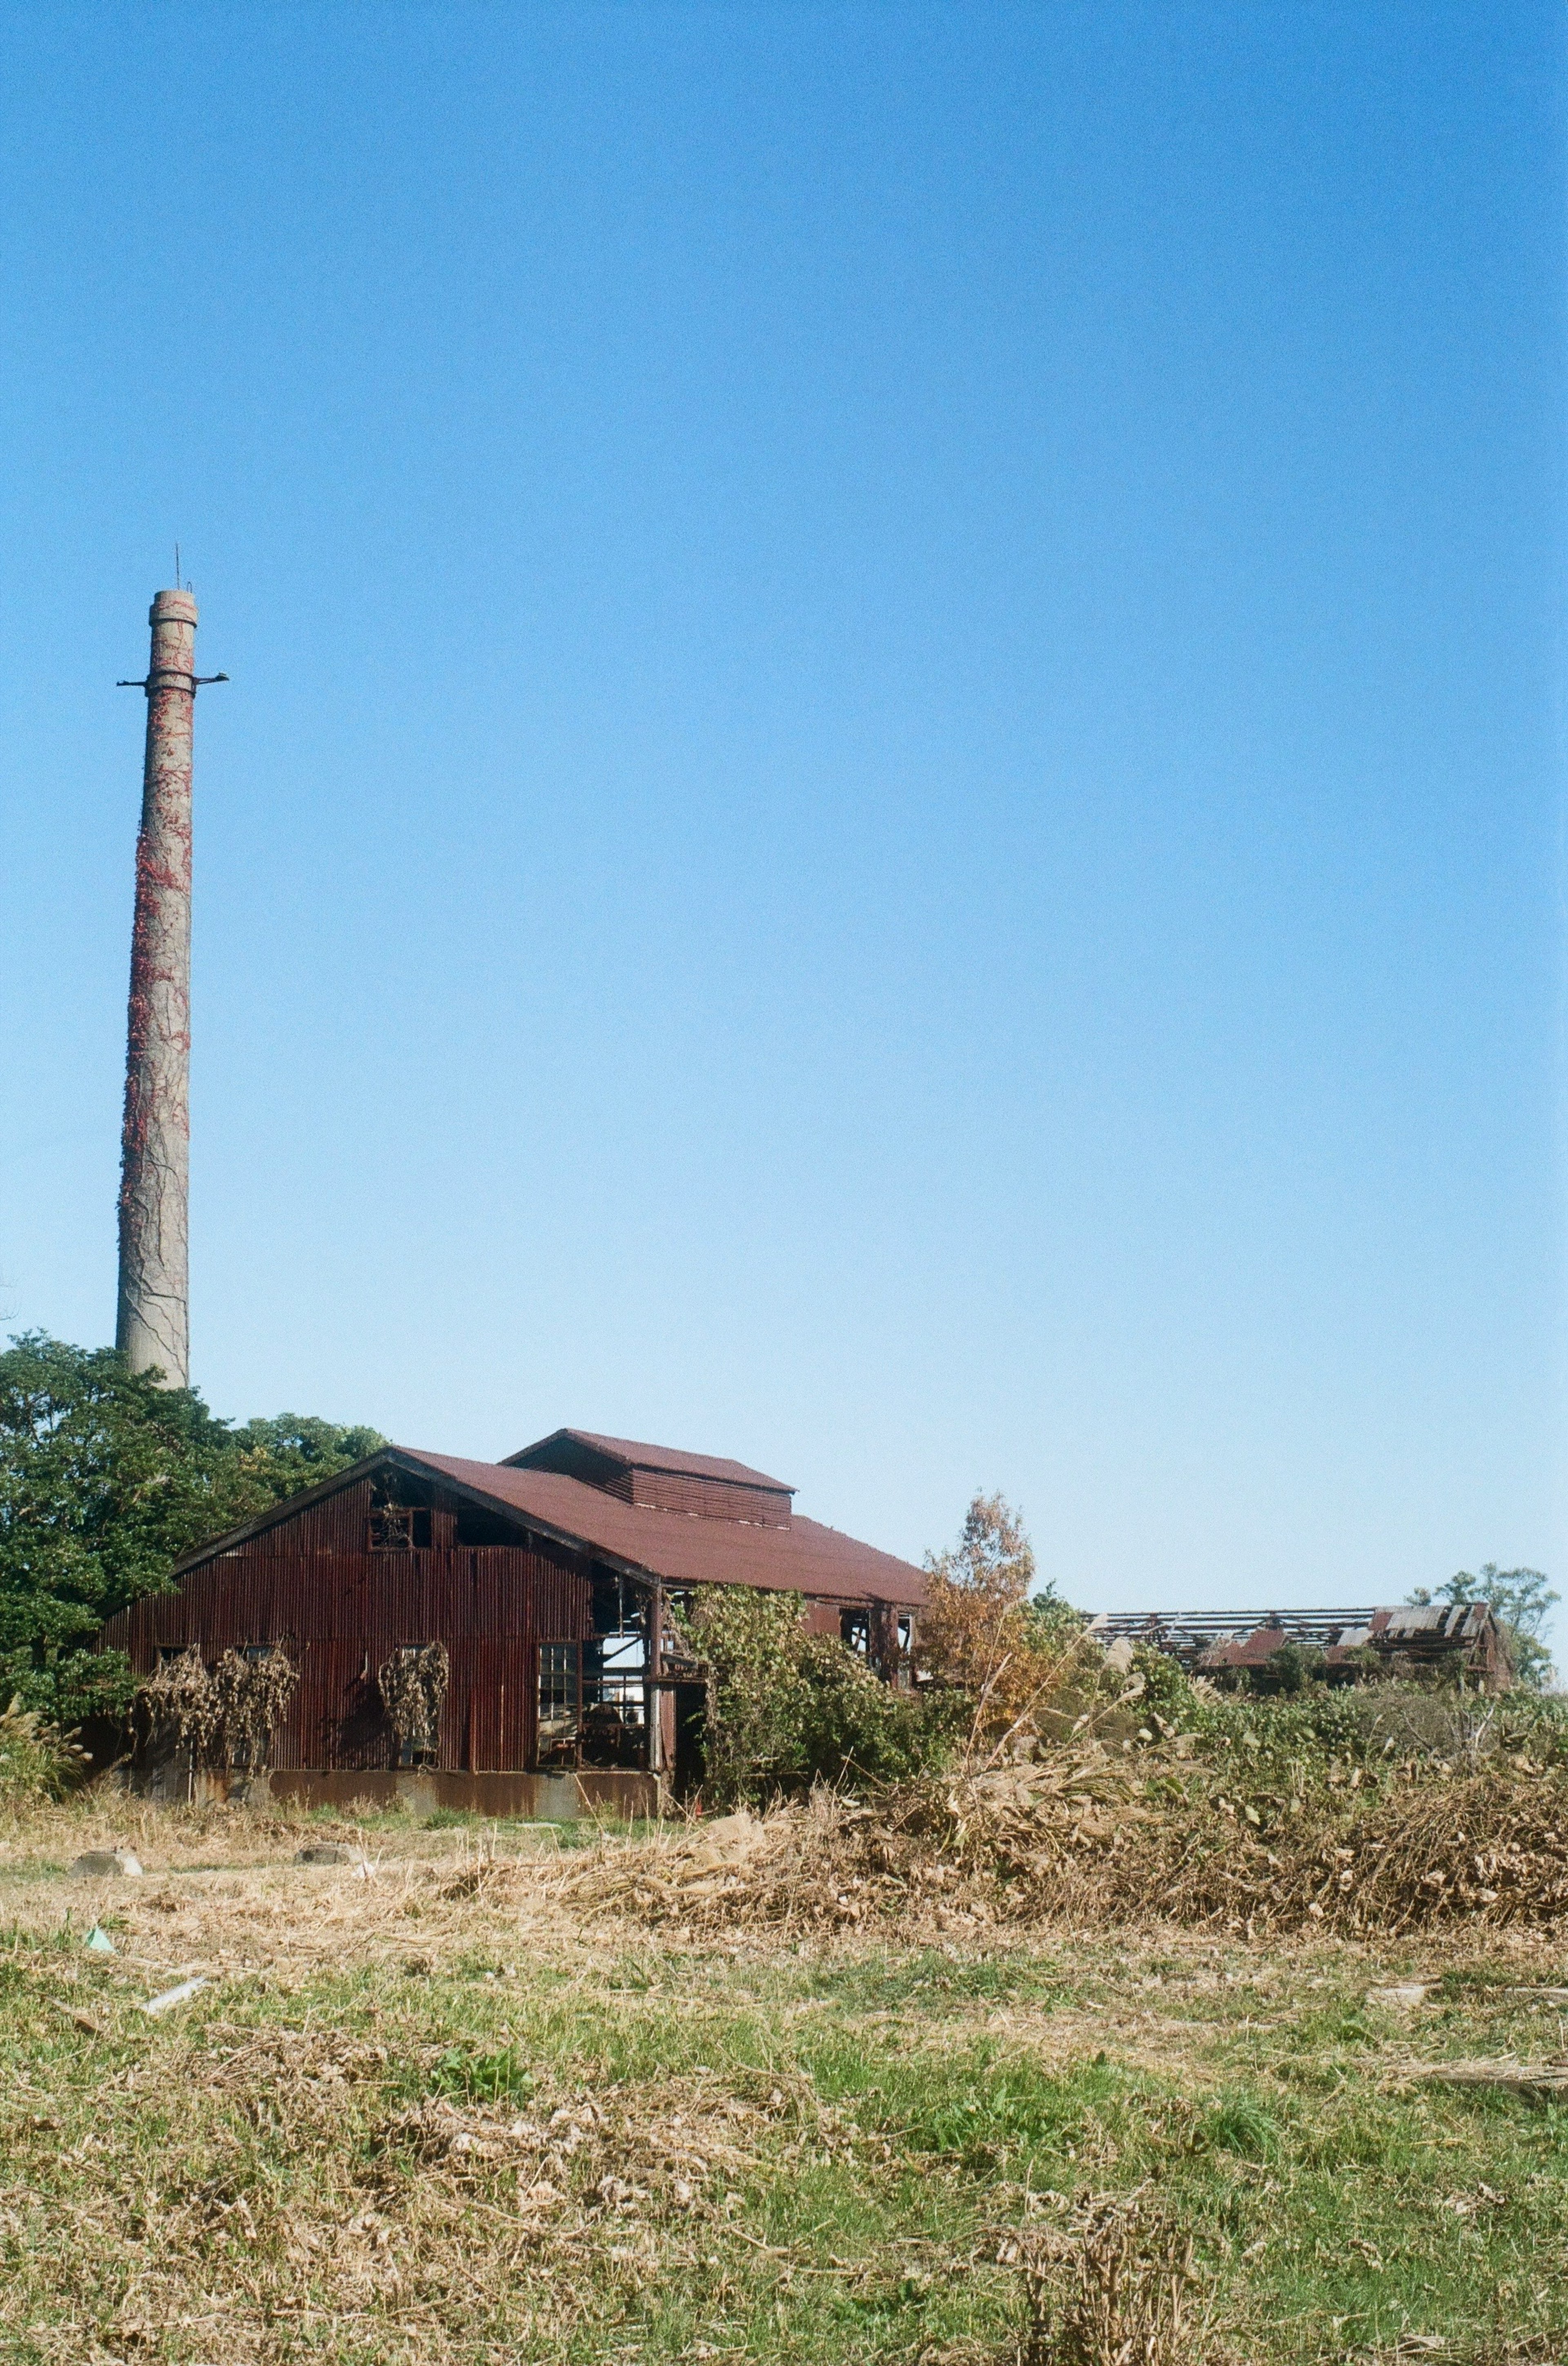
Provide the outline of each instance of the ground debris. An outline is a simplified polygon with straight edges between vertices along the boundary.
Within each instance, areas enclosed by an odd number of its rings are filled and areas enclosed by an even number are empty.
[[[851,1930],[890,1919],[946,1931],[1054,1918],[1088,1923],[1141,1916],[1245,1932],[1329,1930],[1390,1933],[1459,1921],[1550,1928],[1568,1920],[1568,1780],[1494,1763],[1468,1776],[1261,1809],[1233,1798],[1219,1772],[1151,1750],[1132,1760],[1093,1746],[1048,1752],[1029,1763],[904,1783],[857,1800],[825,1788],[756,1818],[744,1812],[636,1842],[606,1842],[563,1878],[575,1902],[700,1930],[741,1923]],[[1421,2000],[1396,1989],[1382,2000],[1400,2006]]]
[[[1568,2061],[1521,2063],[1507,2059],[1476,2059],[1425,2065],[1415,2074],[1423,2081],[1460,2088],[1514,2093],[1533,2100],[1547,2100],[1568,2095]]]

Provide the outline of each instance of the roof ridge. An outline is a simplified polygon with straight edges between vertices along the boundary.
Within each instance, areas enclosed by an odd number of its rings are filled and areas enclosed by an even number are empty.
[[[501,1467],[527,1467],[527,1459],[562,1440],[569,1440],[632,1468],[659,1470],[725,1483],[753,1486],[790,1495],[797,1492],[793,1484],[732,1458],[710,1455],[587,1430],[566,1424],[501,1459]]]

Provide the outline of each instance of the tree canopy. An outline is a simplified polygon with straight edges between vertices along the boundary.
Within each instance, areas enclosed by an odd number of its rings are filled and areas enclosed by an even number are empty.
[[[1413,1604],[1488,1604],[1506,1633],[1518,1682],[1539,1689],[1547,1685],[1551,1674],[1551,1653],[1540,1634],[1548,1614],[1561,1598],[1543,1572],[1525,1567],[1501,1571],[1495,1563],[1486,1561],[1478,1572],[1460,1571],[1436,1589],[1417,1588],[1409,1598]]]
[[[130,1371],[113,1349],[84,1349],[35,1332],[18,1336],[0,1358],[0,1707],[14,1695],[63,1724],[121,1706],[129,1687],[123,1656],[93,1649],[98,1626],[138,1597],[163,1588],[176,1561],[198,1544],[359,1459],[385,1442],[375,1430],[288,1414],[237,1426],[213,1414],[196,1391],[168,1391]]]
[[[965,1693],[974,1705],[976,1738],[1003,1734],[1022,1720],[1046,1718],[1048,1705],[1070,1684],[1084,1664],[1084,1622],[1048,1583],[1034,1592],[1036,1560],[1021,1516],[1000,1493],[976,1493],[967,1511],[957,1547],[926,1556],[927,1599],[919,1628],[919,1656],[924,1671]]]

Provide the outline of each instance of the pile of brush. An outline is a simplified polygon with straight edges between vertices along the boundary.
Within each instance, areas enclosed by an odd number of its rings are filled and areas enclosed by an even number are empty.
[[[1568,1920],[1568,1782],[1560,1774],[1494,1762],[1467,1775],[1445,1776],[1356,1797],[1265,1831],[1234,1824],[1230,1846],[1181,1869],[1170,1911],[1182,1921],[1250,1920],[1259,1927],[1294,1929],[1315,1924],[1356,1932],[1396,1933],[1452,1921],[1548,1928]]]
[[[1002,1921],[1153,1919],[1257,1932],[1316,1928],[1391,1934],[1450,1921],[1546,1927],[1568,1921],[1568,1782],[1562,1774],[1495,1761],[1472,1774],[1339,1793],[1246,1798],[1225,1772],[1150,1751],[1131,1758],[1092,1748],[1050,1752],[1033,1763],[908,1782],[857,1801],[824,1789],[757,1818],[743,1812],[649,1842],[597,1850],[568,1879],[577,1899],[697,1930],[755,1923],[808,1928],[871,1926],[890,1920],[942,1929]]]

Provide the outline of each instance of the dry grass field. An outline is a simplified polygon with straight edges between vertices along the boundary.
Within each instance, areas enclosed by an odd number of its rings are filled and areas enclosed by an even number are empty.
[[[1568,2358],[1568,2096],[1553,2090],[1568,2045],[1568,1957],[1551,1934],[1444,1928],[1382,1941],[1319,1929],[1255,1942],[1230,1931],[1001,1924],[944,1895],[940,1869],[897,1914],[748,1921],[709,1914],[716,1876],[696,1836],[172,1811],[93,1796],[0,1825],[0,2356],[21,2366],[502,2365],[709,2360],[982,2366],[1112,2356],[1053,2317],[1072,2282],[1075,2239],[1107,2197],[1132,2195],[1193,2249],[1184,2334],[1150,2331],[1138,2360],[1495,2360]],[[118,1843],[137,1852],[142,1879],[73,1877],[79,1851]],[[206,1986],[157,2017],[145,2001],[190,1977]],[[299,1849],[337,1842],[349,1863],[298,1865]],[[1443,2065],[1491,2065],[1478,2084],[1444,2083]]]

